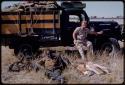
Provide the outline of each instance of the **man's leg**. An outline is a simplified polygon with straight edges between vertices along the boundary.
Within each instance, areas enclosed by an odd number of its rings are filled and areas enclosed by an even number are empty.
[[[64,82],[64,78],[61,74],[61,70],[59,69],[55,69],[57,70],[54,70],[52,78],[52,80],[56,80],[60,83],[63,84]]]
[[[87,59],[86,58],[85,51],[83,47],[83,44],[77,44],[76,46],[79,52],[82,59],[83,60]]]
[[[89,51],[92,56],[93,54],[93,47],[92,42],[88,41],[87,42],[88,51]]]

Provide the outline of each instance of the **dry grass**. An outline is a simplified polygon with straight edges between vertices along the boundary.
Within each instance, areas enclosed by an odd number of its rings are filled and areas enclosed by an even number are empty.
[[[79,73],[78,72],[74,67],[73,69],[71,65],[68,69],[65,70],[64,74],[67,78],[68,79],[68,83],[74,83],[72,84],[83,83],[87,84],[94,83],[99,83],[103,84],[104,83],[108,83],[112,84],[114,83],[116,84],[123,83],[124,79],[123,76],[124,78],[123,74],[124,76],[123,65],[124,67],[123,62],[124,58],[123,60],[123,55],[122,55],[119,53],[115,54],[117,55],[111,56],[107,56],[106,54],[98,55],[92,56],[94,57],[90,56],[93,58],[89,58],[89,60],[94,62],[95,63],[99,64],[103,66],[106,66],[111,72],[110,74],[100,75],[94,74],[96,75],[90,76],[92,77],[82,75]],[[72,62],[75,63],[75,62],[76,61]]]
[[[100,75],[95,74],[92,76],[86,76],[79,73],[73,65],[75,65],[81,62],[82,61],[78,58],[80,57],[77,51],[75,54],[72,50],[71,52],[73,53],[65,53],[65,51],[62,51],[61,54],[68,58],[72,64],[68,66],[68,68],[64,70],[65,71],[61,74],[64,75],[66,79],[68,84],[81,84],[102,83],[108,83],[112,84],[115,83],[120,84],[118,83],[123,83],[124,79],[124,75],[123,77],[124,71],[123,66],[124,66],[123,62],[124,58],[122,54],[120,53],[115,53],[117,54],[113,56],[109,56],[104,53],[103,55],[99,55],[99,54],[92,56],[88,55],[89,60],[90,60],[101,65],[105,66],[110,69],[111,73],[110,74]],[[18,83],[24,83],[29,84],[27,83],[40,84],[48,84],[57,83],[53,81],[52,81],[46,77],[45,76],[44,74],[45,70],[43,69],[37,72],[33,71],[29,72],[25,71],[17,72],[9,72],[8,69],[9,65],[13,63],[13,62],[17,60],[13,53],[13,50],[11,50],[7,47],[2,46],[2,54],[1,58],[2,60],[2,82],[5,83],[13,84]],[[63,50],[63,48],[59,47],[59,50]]]

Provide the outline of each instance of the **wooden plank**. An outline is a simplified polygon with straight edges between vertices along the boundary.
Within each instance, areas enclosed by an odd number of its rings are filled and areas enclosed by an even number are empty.
[[[33,20],[50,20],[54,19],[54,15],[41,15],[43,14],[39,15],[33,15]],[[3,15],[1,16],[2,20],[19,20],[18,15]],[[21,15],[21,20],[31,20],[31,15]],[[55,19],[59,19],[59,15],[55,15],[56,16]]]
[[[18,33],[19,31],[19,25],[17,24],[8,24],[10,25],[6,24],[2,24],[1,29],[2,34],[7,34]]]

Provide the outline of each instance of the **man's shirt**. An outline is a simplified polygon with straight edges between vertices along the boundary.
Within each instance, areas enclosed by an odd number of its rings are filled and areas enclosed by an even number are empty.
[[[82,29],[81,27],[77,27],[75,30],[76,34],[77,32],[77,35],[76,39],[77,37],[77,42],[80,43],[82,43],[86,45],[87,41],[87,39],[86,39],[88,34],[90,33],[90,30],[87,28]]]

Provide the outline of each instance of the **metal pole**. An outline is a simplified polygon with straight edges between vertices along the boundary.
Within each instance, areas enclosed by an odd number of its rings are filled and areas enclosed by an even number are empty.
[[[20,10],[18,15],[19,19],[18,21],[19,27],[19,34],[23,33],[22,32],[21,25],[21,15]]]

